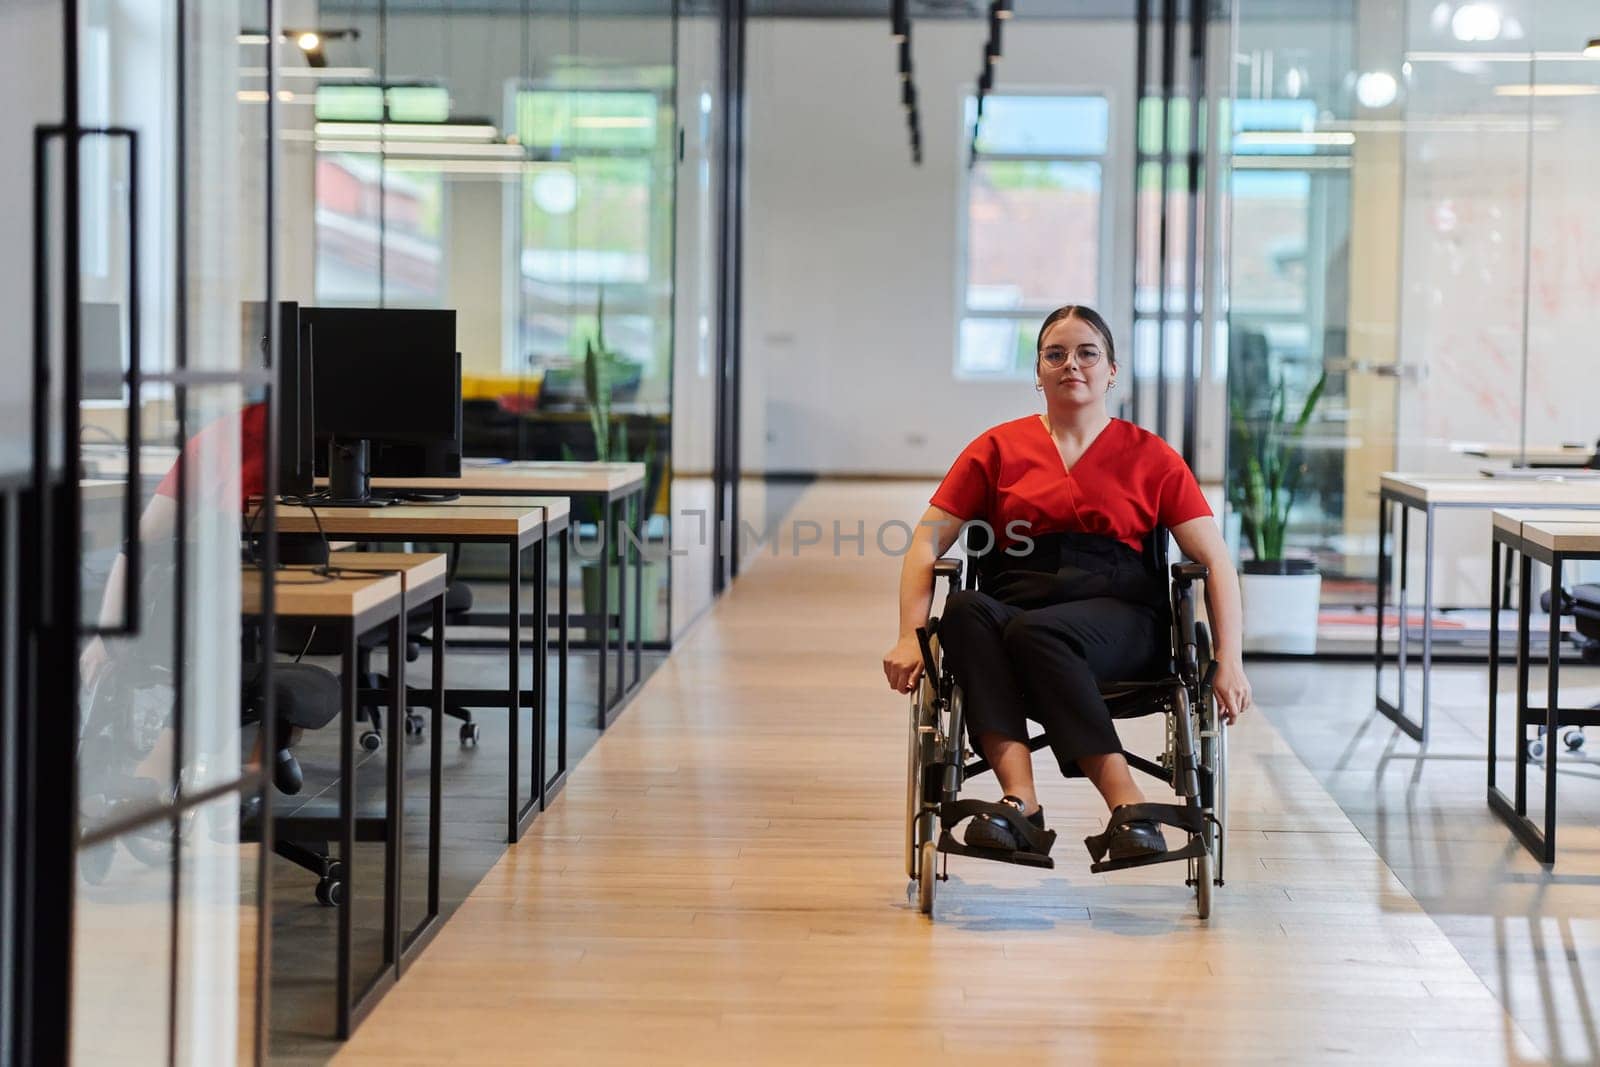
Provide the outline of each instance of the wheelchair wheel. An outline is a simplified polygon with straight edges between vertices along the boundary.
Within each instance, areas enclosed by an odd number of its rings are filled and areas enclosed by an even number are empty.
[[[1207,842],[1207,850],[1193,861],[1197,915],[1203,921],[1208,919],[1211,911],[1214,880],[1214,859],[1210,849],[1213,845],[1214,836],[1209,827],[1202,836]]]
[[[937,885],[938,852],[936,842],[930,839],[922,842],[920,846],[920,867],[918,881],[918,908],[922,914],[932,916]]]
[[[906,818],[906,858],[908,879],[916,881],[918,877],[918,840],[917,827],[924,790],[924,770],[919,731],[924,715],[923,695],[925,687],[919,685],[911,698],[909,721]]]

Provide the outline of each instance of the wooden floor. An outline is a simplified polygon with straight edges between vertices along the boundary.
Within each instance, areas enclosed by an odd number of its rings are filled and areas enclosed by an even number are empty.
[[[931,923],[908,904],[902,865],[906,703],[884,687],[878,660],[894,634],[897,560],[874,549],[877,524],[920,514],[927,486],[820,485],[802,497],[787,522],[817,521],[823,544],[761,557],[658,671],[520,845],[511,849],[339,1056],[340,1063],[1173,1063],[1537,1063],[1540,1054],[1262,715],[1233,731],[1229,876],[1209,926],[1198,922],[1178,864],[1092,876],[1078,839],[1100,828],[1105,812],[1084,783],[1063,783],[1041,759],[1044,806],[1061,837],[1050,873],[955,858]],[[833,520],[849,534],[866,521],[866,555],[832,553]],[[1130,748],[1156,748],[1151,722],[1124,735]],[[972,795],[995,795],[992,780],[980,779]]]

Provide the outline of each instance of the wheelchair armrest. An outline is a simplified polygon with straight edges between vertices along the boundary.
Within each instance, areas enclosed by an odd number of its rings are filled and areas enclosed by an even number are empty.
[[[934,576],[936,581],[940,578],[951,578],[959,581],[962,573],[962,561],[951,557],[941,557],[934,562]]]
[[[1186,586],[1196,580],[1206,580],[1209,575],[1208,568],[1203,564],[1190,561],[1185,561],[1171,565],[1171,574],[1174,581]]]

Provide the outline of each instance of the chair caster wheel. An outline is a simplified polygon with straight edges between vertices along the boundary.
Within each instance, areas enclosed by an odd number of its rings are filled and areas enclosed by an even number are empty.
[[[368,752],[376,752],[381,748],[382,742],[381,735],[374,731],[367,731],[362,734],[359,741],[361,748]]]
[[[1580,729],[1572,729],[1563,734],[1563,741],[1568,749],[1575,752],[1583,748],[1585,741],[1585,737],[1584,732]]]
[[[479,725],[475,723],[464,723],[460,728],[460,740],[463,745],[477,745],[480,739],[481,734]]]
[[[413,714],[407,714],[404,723],[404,732],[409,737],[421,737],[425,728],[425,720],[421,715]]]
[[[318,882],[315,893],[317,901],[325,906],[334,907],[342,905],[344,897],[344,890],[342,881],[331,877],[326,877]]]
[[[1529,759],[1535,761],[1543,761],[1545,754],[1545,742],[1543,738],[1532,740],[1527,743],[1527,754]]]

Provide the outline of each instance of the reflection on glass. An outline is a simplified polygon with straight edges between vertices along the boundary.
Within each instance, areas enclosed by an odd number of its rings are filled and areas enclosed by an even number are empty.
[[[179,865],[182,891],[179,910],[178,1063],[253,1063],[259,925],[258,888],[260,845],[239,841],[240,800],[238,794],[229,794],[196,809],[186,826]]]
[[[74,1006],[71,1042],[76,1063],[168,1063],[170,1013],[173,859],[171,822],[158,821],[150,827],[79,850],[73,915],[72,1002]]]

